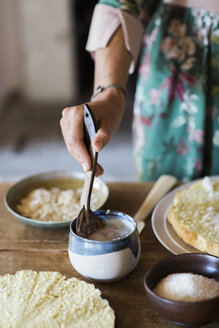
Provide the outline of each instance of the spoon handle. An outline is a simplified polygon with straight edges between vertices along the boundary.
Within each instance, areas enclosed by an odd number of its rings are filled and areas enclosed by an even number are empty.
[[[176,184],[177,180],[175,177],[168,175],[162,175],[158,179],[140,207],[136,214],[135,213],[134,219],[137,223],[139,230],[140,233],[144,227],[144,221],[158,201]]]
[[[90,156],[91,160],[91,171],[86,172],[85,177],[84,185],[83,188],[80,201],[81,207],[85,206],[85,208],[89,213],[90,209],[90,202],[93,184],[98,154],[93,149],[92,145],[92,141],[97,129],[96,127],[96,123],[92,113],[91,110],[87,104],[85,104],[84,107],[84,141]]]

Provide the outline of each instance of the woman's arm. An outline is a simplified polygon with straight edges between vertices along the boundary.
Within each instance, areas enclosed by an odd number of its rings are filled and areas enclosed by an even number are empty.
[[[113,83],[118,84],[125,88],[127,80],[130,63],[132,58],[125,45],[122,28],[120,26],[113,35],[107,47],[95,51],[95,72],[94,91],[98,85],[105,86]],[[123,92],[116,88],[112,87],[104,90],[96,96],[92,102],[88,102],[98,123],[98,130],[94,138],[93,143],[94,149],[98,152],[105,147],[112,135],[120,125],[123,115],[125,103],[125,100]],[[62,131],[67,148],[69,152],[82,166],[85,172],[91,170],[91,163],[90,158],[83,141],[83,104],[81,105],[65,108],[62,113],[62,117],[60,122]],[[96,175],[99,175],[103,173],[103,169],[99,164],[97,167]]]

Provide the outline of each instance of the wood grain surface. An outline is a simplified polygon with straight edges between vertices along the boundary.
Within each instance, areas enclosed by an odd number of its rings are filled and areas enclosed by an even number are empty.
[[[74,270],[69,260],[68,253],[68,235],[69,231],[67,228],[56,230],[41,229],[32,227],[24,224],[15,219],[7,210],[4,205],[3,199],[7,191],[11,185],[10,183],[0,183],[0,274],[13,273],[19,270],[29,269],[39,271],[58,271],[70,278],[75,277],[89,282]],[[147,270],[149,269],[157,262],[172,255],[169,251],[164,248],[158,241],[154,235],[151,226],[150,217],[147,217],[145,228],[141,234],[141,242],[142,252],[139,264],[133,272],[121,280],[117,282],[106,284],[95,283],[95,286],[101,290],[102,296],[106,298],[115,311],[117,319],[116,327],[123,328],[169,328],[177,326],[159,315],[149,303],[144,288],[144,276]],[[104,209],[119,210],[133,216],[152,187],[152,183],[119,182],[115,183],[108,183],[110,192],[108,202],[104,205]],[[219,327],[219,321],[215,321],[205,326],[205,328],[214,328]]]

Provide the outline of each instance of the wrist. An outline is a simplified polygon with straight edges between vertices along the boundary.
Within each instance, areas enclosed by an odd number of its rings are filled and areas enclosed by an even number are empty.
[[[97,97],[98,97],[100,101],[101,98],[105,98],[106,96],[110,98],[119,100],[125,102],[126,95],[126,91],[124,87],[118,84],[116,84],[112,83],[112,84],[103,85],[99,85],[95,90],[90,100],[92,101]]]

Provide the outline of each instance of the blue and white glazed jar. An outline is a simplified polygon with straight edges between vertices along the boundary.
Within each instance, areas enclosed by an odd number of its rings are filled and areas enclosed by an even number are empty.
[[[128,227],[130,232],[124,237],[110,241],[96,241],[87,239],[80,237],[76,234],[76,220],[73,221],[70,226],[69,240],[69,244],[68,248],[70,261],[74,268],[82,275],[90,280],[102,282],[109,282],[118,280],[124,277],[134,269],[139,262],[140,254],[140,242],[138,230],[135,221],[128,215],[121,212],[107,210],[109,211],[98,211],[94,213],[104,220],[109,220],[113,218],[116,218],[123,221],[122,223]]]

